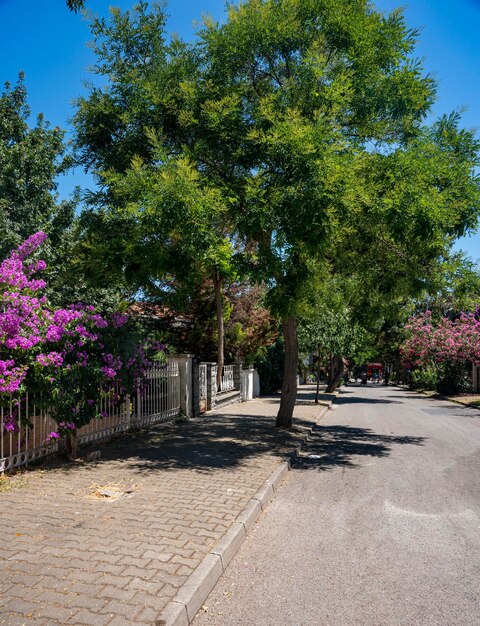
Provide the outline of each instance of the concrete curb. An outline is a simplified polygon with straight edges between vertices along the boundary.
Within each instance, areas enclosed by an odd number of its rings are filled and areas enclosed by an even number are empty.
[[[299,455],[302,448],[311,437],[314,428],[310,428],[306,435],[294,449],[288,461],[281,462],[266,480],[213,549],[209,552],[180,589],[174,599],[168,603],[155,622],[155,626],[188,626],[214,587],[220,577],[243,542],[247,534],[260,515],[266,508],[275,491],[277,491],[292,465]],[[317,419],[323,418],[326,412],[331,408],[331,400],[324,408]]]

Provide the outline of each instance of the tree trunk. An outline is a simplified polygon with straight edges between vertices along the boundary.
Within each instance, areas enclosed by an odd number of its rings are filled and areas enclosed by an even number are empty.
[[[76,460],[78,452],[77,430],[67,432],[65,439],[65,450],[68,460]]]
[[[318,356],[317,367],[317,383],[316,387],[315,404],[318,404],[319,400],[320,375],[321,369],[321,367],[320,358]]]
[[[336,355],[332,355],[330,362],[329,373],[326,392],[328,393],[332,393],[335,391],[344,372],[344,365],[342,357]]]
[[[224,364],[224,326],[223,313],[222,290],[222,278],[216,273],[213,278],[215,291],[216,309],[218,342],[217,355],[217,390],[220,390]]]
[[[296,321],[293,317],[282,321],[282,326],[285,342],[285,348],[284,371],[281,394],[281,400],[276,422],[276,427],[288,429],[292,426],[293,412],[296,400],[297,392],[298,349]]]

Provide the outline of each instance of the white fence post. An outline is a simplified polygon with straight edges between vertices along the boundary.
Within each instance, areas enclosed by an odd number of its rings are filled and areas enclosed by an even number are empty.
[[[243,369],[241,373],[242,377],[241,392],[241,401],[248,401],[253,399],[253,387],[254,371],[251,367],[248,369]]]
[[[180,411],[187,417],[193,417],[193,355],[187,354],[183,355],[177,355],[169,357],[169,361],[177,364],[179,372],[180,398]]]
[[[241,361],[237,361],[232,365],[233,375],[233,388],[240,392],[240,396],[242,397],[242,388],[243,378],[242,374],[243,368],[243,364]]]

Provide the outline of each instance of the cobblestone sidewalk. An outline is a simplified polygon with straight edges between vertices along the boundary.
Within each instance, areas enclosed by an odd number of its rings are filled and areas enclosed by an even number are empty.
[[[175,425],[165,425],[94,447],[102,452],[98,462],[47,467],[28,472],[13,480],[11,490],[0,493],[2,536],[0,543],[0,624],[45,626],[55,624],[106,626],[154,624],[160,613],[204,557],[222,537],[253,495],[319,416],[323,408],[313,405],[311,387],[301,392],[295,412],[296,427],[288,433],[274,429],[272,424],[278,408],[278,399],[266,398],[231,406],[221,411]]]

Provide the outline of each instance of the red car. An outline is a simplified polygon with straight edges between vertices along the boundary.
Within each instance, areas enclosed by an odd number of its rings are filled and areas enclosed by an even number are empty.
[[[370,379],[382,379],[384,371],[383,364],[379,363],[371,363],[367,364],[367,378]]]

